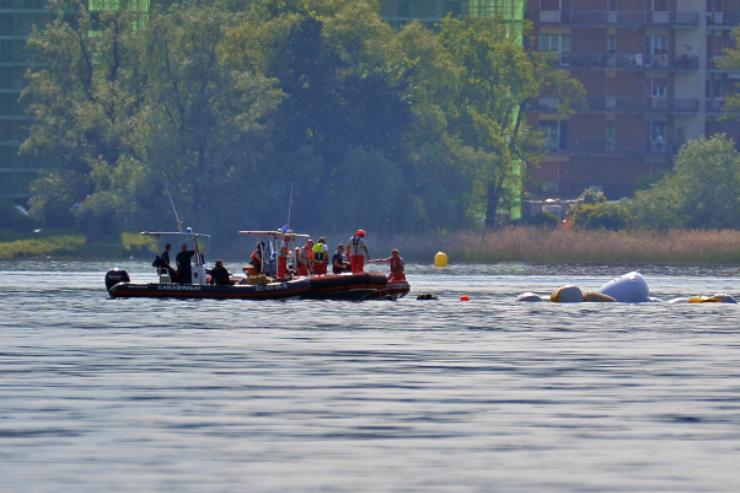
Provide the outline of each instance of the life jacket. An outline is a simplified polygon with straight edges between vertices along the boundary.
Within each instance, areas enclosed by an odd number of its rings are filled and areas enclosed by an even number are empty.
[[[262,260],[261,258],[261,254],[256,250],[254,250],[251,254],[250,259],[250,263],[254,266],[258,268],[261,267]]]
[[[390,268],[391,274],[402,274],[404,271],[404,265],[402,257],[398,256],[399,257],[391,257],[390,264]]]
[[[320,243],[316,243],[313,248],[313,257],[315,262],[324,263],[328,261],[328,257],[324,249],[324,244]]]
[[[313,252],[313,247],[308,246],[304,246],[303,251],[304,258],[307,263],[313,261],[314,257]]]
[[[364,245],[363,238],[359,236],[353,235],[350,239],[351,252],[351,256],[357,256],[364,255],[364,253],[361,249]]]

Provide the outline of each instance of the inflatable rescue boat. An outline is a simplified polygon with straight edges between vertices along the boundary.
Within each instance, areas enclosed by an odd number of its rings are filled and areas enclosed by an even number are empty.
[[[255,300],[282,299],[302,295],[308,291],[311,284],[309,278],[255,284],[214,285],[204,284],[180,284],[168,282],[150,283],[131,283],[127,271],[114,269],[108,272],[105,279],[106,287],[111,298],[173,298],[196,299],[232,299]]]

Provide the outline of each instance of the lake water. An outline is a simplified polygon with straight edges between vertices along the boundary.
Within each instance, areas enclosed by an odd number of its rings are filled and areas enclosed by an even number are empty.
[[[423,266],[408,266],[413,295],[398,302],[216,301],[108,300],[102,278],[110,263],[0,262],[0,492],[140,492],[144,491],[253,492],[456,492],[737,492],[740,458],[740,305],[515,304],[514,296],[529,289],[544,294],[566,282],[592,289],[630,269],[610,266],[570,268],[525,265],[455,266],[442,271]],[[653,294],[663,298],[720,292],[740,296],[740,268],[654,268],[643,269]],[[147,262],[121,264],[134,276],[153,277]],[[438,302],[417,302],[414,293],[436,291]],[[459,302],[462,293],[471,296],[471,302]]]

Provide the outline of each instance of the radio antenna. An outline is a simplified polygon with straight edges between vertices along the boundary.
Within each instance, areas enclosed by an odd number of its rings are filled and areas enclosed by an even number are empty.
[[[184,228],[183,229],[183,224],[178,214],[172,197],[168,187],[166,183],[165,184],[165,189],[168,197],[176,220],[178,231],[179,232],[183,232]]]
[[[293,202],[293,183],[291,183],[290,189],[289,202],[287,220],[286,225],[288,230],[290,229],[291,213]]]

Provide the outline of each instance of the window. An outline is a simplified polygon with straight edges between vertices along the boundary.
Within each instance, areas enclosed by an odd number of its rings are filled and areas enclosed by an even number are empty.
[[[666,127],[666,122],[662,121],[653,121],[650,125],[650,136],[651,150],[655,152],[667,152]]]
[[[610,34],[607,39],[607,49],[609,53],[615,53],[616,51],[617,39],[616,35]]]
[[[664,98],[667,96],[667,92],[666,88],[667,84],[667,79],[651,79],[651,96],[654,98]]]
[[[454,17],[460,16],[462,11],[460,2],[448,1],[443,5],[444,11],[444,15],[449,14]]]
[[[654,12],[667,12],[668,10],[668,0],[652,0],[651,3],[651,10]]]
[[[405,18],[411,18],[411,2],[408,0],[400,0],[397,5],[397,11],[398,17]]]
[[[549,11],[559,11],[561,8],[561,4],[560,0],[540,0],[540,10]]]
[[[545,121],[540,121],[539,126],[540,130],[543,134],[546,148],[551,151],[559,151],[566,150],[568,146],[568,136],[569,122],[566,120],[547,120]]]
[[[668,42],[667,41],[667,35],[663,34],[659,35],[647,36],[646,41],[646,46],[647,54],[651,55],[667,53]]]
[[[607,121],[606,134],[606,150],[612,151],[615,150],[616,144],[616,129],[615,125],[613,121]]]
[[[559,62],[563,65],[567,65],[570,63],[571,37],[569,34],[553,34],[541,33],[539,39],[539,51],[554,52],[559,54]]]

